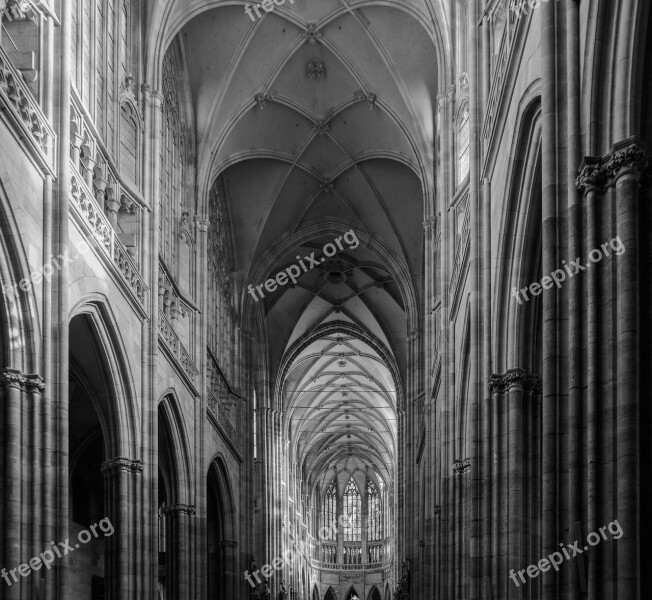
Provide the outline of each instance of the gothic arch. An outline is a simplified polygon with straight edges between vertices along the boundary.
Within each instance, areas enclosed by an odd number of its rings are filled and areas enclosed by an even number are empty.
[[[376,585],[373,585],[370,590],[368,596],[368,600],[381,600],[381,595]]]
[[[324,596],[324,600],[337,600],[337,596],[331,585],[327,590]]]
[[[363,600],[358,594],[357,590],[356,590],[355,586],[352,585],[347,592],[343,597],[344,600],[353,600],[356,598],[359,600]]]
[[[237,583],[240,579],[236,572],[238,551],[237,546],[238,535],[237,514],[233,491],[226,465],[221,455],[216,455],[211,462],[208,470],[207,481],[207,542],[208,576],[207,587],[209,597],[237,598]]]
[[[159,456],[169,459],[164,475],[168,479],[168,496],[167,500],[169,504],[190,504],[194,487],[191,454],[189,448],[187,431],[175,392],[169,389],[158,404],[159,418]]]
[[[499,267],[496,272],[495,323],[493,334],[495,342],[494,354],[496,358],[495,369],[499,372],[518,366],[532,367],[535,360],[530,356],[528,366],[519,364],[523,358],[519,353],[524,350],[524,340],[527,333],[535,330],[540,296],[520,304],[511,293],[512,288],[520,288],[539,279],[541,248],[541,107],[537,81],[523,96],[519,110],[518,126],[513,141],[513,156],[524,158],[513,160],[508,177],[507,199],[503,214]],[[506,335],[498,334],[506,331]]]
[[[92,399],[103,427],[106,457],[124,457],[135,458],[139,456],[139,446],[137,435],[140,430],[136,397],[132,372],[125,358],[127,355],[116,320],[104,297],[96,294],[85,298],[72,308],[69,327],[70,334],[71,366],[74,371],[74,364],[77,359],[74,341],[78,336],[88,341],[96,350],[97,367],[101,373],[104,385],[100,391],[96,389],[96,381],[89,381],[89,385],[99,396],[93,395]]]
[[[3,180],[10,176],[5,164],[0,158],[0,285],[4,289],[0,300],[0,357],[2,365],[24,372],[31,373],[39,371],[37,352],[37,335],[40,329],[38,316],[40,312],[35,302],[35,295],[31,292],[24,292],[15,286],[31,272],[22,243],[23,237],[19,231]],[[8,288],[17,289],[16,293],[4,292]]]

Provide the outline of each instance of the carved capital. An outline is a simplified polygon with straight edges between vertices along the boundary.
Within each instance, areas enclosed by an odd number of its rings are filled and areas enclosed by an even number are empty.
[[[236,550],[238,547],[238,543],[237,541],[225,540],[219,541],[220,547],[231,550]]]
[[[509,369],[505,374],[493,374],[489,379],[489,388],[491,392],[506,392],[512,385],[520,386],[525,391],[540,391],[541,382],[537,374],[529,374],[522,368]]]
[[[45,388],[45,384],[44,379],[39,375],[36,374],[32,375],[25,375],[25,388],[27,392],[34,393],[41,393]]]
[[[161,511],[165,515],[173,514],[171,515],[181,515],[194,516],[196,513],[195,506],[191,505],[183,504],[174,504],[176,505],[164,506]]]
[[[24,375],[20,371],[6,368],[0,377],[0,380],[4,388],[10,388],[23,389],[26,381]]]
[[[616,180],[627,174],[631,174],[640,179],[649,167],[649,156],[645,148],[640,144],[636,138],[630,138],[615,145],[607,157],[585,157],[580,166],[576,184],[580,191],[586,192],[603,188],[609,184],[610,180]]]
[[[616,179],[628,172],[633,172],[640,177],[647,168],[649,163],[649,158],[645,149],[634,140],[629,140],[621,145],[616,145],[607,161],[606,166],[607,171]]]
[[[454,461],[453,466],[453,470],[455,474],[463,474],[469,471],[471,467],[471,463],[470,459],[465,459],[463,460],[458,460]]]
[[[45,388],[44,378],[37,374],[26,374],[14,369],[6,368],[0,375],[0,387],[17,389],[29,393],[41,393]]]
[[[110,476],[120,471],[136,473],[141,473],[143,470],[143,462],[139,460],[134,460],[122,457],[119,457],[102,463],[101,467],[101,471],[104,475],[106,477]]]

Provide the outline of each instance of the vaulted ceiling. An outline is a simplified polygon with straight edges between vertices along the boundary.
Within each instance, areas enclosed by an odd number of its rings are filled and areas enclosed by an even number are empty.
[[[433,188],[433,144],[437,88],[435,26],[429,1],[289,0],[253,22],[245,13],[245,3],[216,5],[186,23],[180,34],[188,67],[195,112],[199,187],[206,190],[218,175],[224,178],[233,230],[236,266],[243,282],[256,286],[312,252],[321,258],[323,246],[352,229],[360,245],[350,244],[300,277],[297,284],[280,287],[255,306],[264,320],[268,338],[270,377],[286,416],[286,427],[298,459],[314,481],[328,479],[335,469],[352,472],[371,465],[384,478],[391,479],[396,455],[396,412],[407,368],[408,318],[418,319],[422,286],[424,205]]]

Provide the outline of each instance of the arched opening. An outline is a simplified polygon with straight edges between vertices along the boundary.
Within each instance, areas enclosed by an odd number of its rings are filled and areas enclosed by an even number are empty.
[[[351,587],[348,592],[345,598],[345,600],[362,600],[358,594],[354,587]]]
[[[370,600],[381,600],[381,595],[377,587],[375,586],[374,585],[370,591],[368,598]]]
[[[319,600],[320,598],[318,588],[316,584],[313,587],[312,600]]]
[[[329,587],[324,597],[324,600],[337,600],[336,594],[335,593],[332,587]]]
[[[233,507],[226,469],[221,459],[215,459],[210,466],[207,479],[207,545],[208,561],[207,580],[209,598],[219,598],[236,597],[235,577],[236,538],[234,534]]]
[[[107,579],[109,569],[107,539],[98,528],[100,523],[113,525],[108,517],[110,509],[106,501],[105,479],[101,468],[107,458],[108,440],[116,435],[110,429],[113,422],[110,418],[115,397],[106,359],[102,352],[97,331],[89,315],[78,315],[70,321],[69,382],[69,532],[71,540],[86,539],[89,531],[95,533],[87,543],[80,543],[75,549],[75,588],[79,598],[102,599],[110,585]]]
[[[188,504],[189,492],[191,485],[188,466],[188,453],[183,424],[174,395],[170,393],[163,398],[158,408],[159,504],[159,592],[165,598],[179,600],[191,597],[190,563],[189,558],[192,530],[190,519],[194,518],[195,508]]]

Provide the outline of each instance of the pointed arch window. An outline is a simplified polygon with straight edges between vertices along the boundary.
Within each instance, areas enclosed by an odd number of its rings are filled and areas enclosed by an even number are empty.
[[[343,501],[344,509],[344,515],[347,519],[347,523],[344,527],[344,541],[361,541],[361,493],[352,477],[348,483],[344,493]]]
[[[368,540],[378,540],[382,539],[382,510],[379,491],[374,483],[369,481],[367,485],[368,515]]]
[[[337,522],[337,488],[336,481],[333,480],[327,490],[323,498],[322,515],[322,534],[325,534],[322,539],[329,541],[334,541],[336,538],[335,534],[336,528],[331,526]]]

